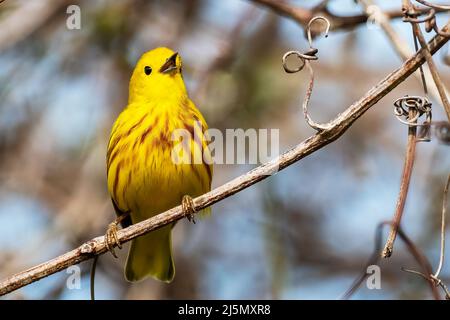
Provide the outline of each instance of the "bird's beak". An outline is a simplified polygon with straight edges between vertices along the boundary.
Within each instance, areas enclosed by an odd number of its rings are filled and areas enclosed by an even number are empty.
[[[167,60],[162,66],[159,71],[162,73],[169,73],[172,71],[177,69],[176,61],[178,54],[178,52],[175,52],[172,56],[167,59]]]

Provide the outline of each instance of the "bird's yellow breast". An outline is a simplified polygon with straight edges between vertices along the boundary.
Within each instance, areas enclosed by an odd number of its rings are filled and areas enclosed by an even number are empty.
[[[172,133],[179,128],[194,133],[196,120],[201,124],[200,134],[206,130],[207,126],[201,114],[189,99],[182,101],[165,101],[161,104],[152,103],[146,104],[131,104],[120,114],[113,127],[108,145],[107,160],[107,176],[109,193],[120,210],[131,211],[132,222],[135,223],[180,204],[183,195],[197,196],[210,190],[212,175],[212,165],[205,163],[185,163],[181,164],[174,162],[173,150],[177,141],[173,139]],[[198,142],[190,141],[190,147],[200,149],[208,155],[206,141]]]

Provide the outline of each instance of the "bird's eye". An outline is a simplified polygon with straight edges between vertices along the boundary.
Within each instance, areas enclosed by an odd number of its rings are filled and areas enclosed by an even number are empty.
[[[149,66],[145,66],[144,71],[146,75],[150,75],[152,71],[152,68]]]

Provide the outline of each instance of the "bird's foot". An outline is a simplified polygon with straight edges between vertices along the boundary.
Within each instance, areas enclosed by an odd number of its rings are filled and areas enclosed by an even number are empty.
[[[123,214],[117,218],[111,223],[109,225],[106,232],[105,237],[106,246],[107,248],[115,258],[119,258],[118,257],[115,252],[114,247],[116,246],[120,249],[122,249],[122,246],[118,238],[117,233],[118,231],[118,227],[119,223],[129,214]]]
[[[195,224],[196,222],[194,218],[194,213],[196,212],[193,201],[192,197],[185,195],[182,199],[182,209],[184,214],[188,220],[188,221],[193,223]]]

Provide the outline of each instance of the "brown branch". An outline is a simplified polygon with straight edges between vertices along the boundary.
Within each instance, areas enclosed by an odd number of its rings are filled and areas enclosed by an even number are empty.
[[[374,1],[370,0],[359,0],[365,11],[369,19],[373,19],[376,24],[379,25],[391,43],[393,48],[403,61],[406,61],[414,52],[409,46],[407,42],[399,35],[393,27],[391,23],[390,16],[386,12],[382,11],[380,7],[374,4]],[[425,81],[428,82],[434,81],[432,77],[429,72],[425,73],[422,72],[414,74],[420,81],[423,75],[425,77]],[[430,87],[430,94],[436,101],[440,99],[440,95],[435,87]],[[408,10],[407,8],[404,10]]]
[[[410,127],[403,173],[401,183],[400,191],[393,223],[391,231],[384,249],[382,253],[383,258],[390,257],[392,253],[398,227],[399,227],[404,208],[410,181],[414,159],[415,148],[416,144],[416,127]],[[390,23],[389,16],[376,6],[372,0],[359,0],[368,16],[373,18],[377,24],[379,24],[384,31],[391,42],[394,48],[403,60],[406,60],[412,53],[405,41],[397,34]],[[445,88],[440,78],[435,65],[429,52],[427,52],[427,45],[418,25],[419,24],[413,23],[413,31],[418,38],[422,48],[425,50],[425,55],[432,77],[427,72],[426,79],[436,82],[437,92],[433,91],[433,96],[442,100],[445,110],[450,110],[450,106],[447,99]],[[402,9],[406,12],[412,11],[412,4],[407,0],[403,2]],[[422,71],[421,73],[416,75],[420,77],[425,77]],[[447,114],[450,120],[450,113]],[[422,78],[423,82],[427,80]]]
[[[271,0],[249,0],[258,4],[266,7],[272,10],[276,13],[283,16],[293,19],[303,26],[306,26],[311,19],[312,19],[314,15],[312,11],[298,7],[293,6],[283,1]]]
[[[398,229],[398,233],[406,245],[408,249],[425,272],[428,276],[432,274],[432,268],[430,263],[423,253],[419,249],[413,242],[404,232],[402,229]],[[438,300],[441,298],[434,281],[431,277],[427,279],[433,294],[434,298]]]
[[[262,165],[207,193],[193,199],[194,209],[198,211],[241,191],[296,162],[322,148],[340,137],[353,123],[382,98],[395,88],[425,62],[424,51],[420,50],[400,67],[387,76],[371,89],[364,96],[349,107],[332,121],[333,126],[308,138],[293,148],[287,151],[271,161]],[[56,258],[9,277],[0,282],[0,295],[3,295],[62,270],[72,265],[88,260],[107,251],[104,236],[92,239],[79,247]],[[181,219],[185,216],[180,205],[151,218],[118,231],[118,238],[121,243],[127,242],[137,237]],[[431,54],[437,52],[449,39],[438,35],[431,40],[429,46]],[[450,22],[443,29],[447,30],[450,26]]]
[[[427,280],[430,284],[434,284],[434,287],[440,287],[444,291],[446,300],[450,300],[450,292],[448,288],[439,277],[441,271],[444,263],[445,255],[445,221],[447,204],[447,200],[450,184],[450,175],[448,175],[446,183],[444,187],[443,196],[441,215],[441,239],[440,254],[439,263],[436,271],[433,275],[429,270],[425,270],[425,272],[421,272],[409,269],[404,269],[402,270],[422,277]]]
[[[406,149],[405,158],[401,181],[399,194],[397,202],[391,230],[384,248],[381,254],[383,258],[387,258],[392,255],[393,249],[394,244],[401,221],[403,214],[407,196],[414,163],[415,155],[416,143],[416,137],[417,127],[413,125],[408,127],[408,137]],[[416,112],[410,109],[409,112],[409,117],[410,119],[414,118],[415,113]]]
[[[450,6],[448,5],[444,5],[434,4],[424,0],[415,0],[421,4],[427,6],[431,8],[438,9],[446,10],[450,10]]]
[[[416,23],[412,23],[413,31],[419,41],[422,48],[426,50],[424,51],[427,63],[427,64],[439,94],[440,98],[448,119],[450,122],[450,103],[447,97],[446,90],[444,85],[440,77],[435,64],[430,53],[429,53],[427,48],[427,44],[422,32],[421,33],[420,26]]]
[[[367,268],[372,265],[376,265],[380,258],[379,253],[381,249],[382,233],[382,227],[386,224],[390,224],[390,222],[382,222],[377,226],[375,234],[375,246],[372,253],[360,275],[355,279],[350,287],[340,298],[341,299],[346,300],[350,298],[358,289],[362,283],[368,276],[367,272]]]
[[[367,267],[371,265],[377,264],[380,258],[379,252],[380,250],[382,238],[382,227],[385,225],[389,225],[393,226],[393,222],[388,221],[384,221],[379,224],[376,229],[375,246],[374,250],[371,256],[366,264],[364,269],[360,276],[356,279],[348,290],[343,294],[342,299],[349,299],[357,290],[368,275],[366,271]],[[406,245],[408,250],[417,262],[425,274],[431,274],[432,268],[430,263],[420,250],[406,234],[401,228],[398,228],[398,234],[403,241]],[[434,281],[430,278],[426,278],[428,281],[433,296],[436,300],[440,300],[441,298],[437,289]]]
[[[442,204],[441,215],[441,237],[440,256],[439,263],[436,271],[433,276],[434,278],[438,278],[442,269],[444,263],[445,257],[445,240],[446,220],[447,202],[448,194],[450,186],[450,175],[449,173],[446,183],[444,187]]]
[[[305,28],[313,17],[319,15],[326,17],[331,22],[331,30],[350,29],[360,24],[367,22],[368,17],[365,14],[349,16],[341,16],[331,13],[327,6],[321,3],[313,9],[306,9],[291,5],[285,1],[277,0],[248,0],[272,10],[276,13],[292,19]],[[403,12],[400,10],[390,10],[383,13],[390,19],[397,19],[403,17]],[[319,33],[321,29],[313,29],[313,34]],[[419,12],[424,12],[429,9],[418,9]],[[440,9],[435,10],[438,12],[444,11]]]

